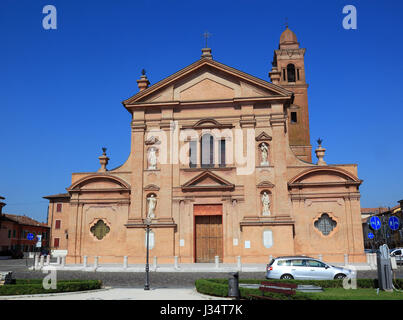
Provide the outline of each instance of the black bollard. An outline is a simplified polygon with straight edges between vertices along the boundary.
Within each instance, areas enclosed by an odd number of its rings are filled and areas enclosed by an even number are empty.
[[[233,273],[230,273],[230,277],[231,276],[228,281],[228,297],[233,297],[238,300],[240,299],[239,282],[239,273],[237,272]]]

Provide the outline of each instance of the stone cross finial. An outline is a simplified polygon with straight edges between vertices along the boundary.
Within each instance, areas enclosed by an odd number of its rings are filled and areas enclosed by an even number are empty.
[[[203,33],[203,37],[205,38],[205,48],[202,48],[202,58],[212,59],[211,48],[208,48],[208,38],[212,37],[211,36],[211,34],[207,31]]]
[[[211,34],[207,31],[203,33],[203,37],[205,38],[205,42],[206,42],[205,48],[208,48],[208,38],[212,37],[211,36]]]

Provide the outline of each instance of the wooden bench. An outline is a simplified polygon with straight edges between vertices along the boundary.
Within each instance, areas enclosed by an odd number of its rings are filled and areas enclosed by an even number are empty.
[[[260,285],[259,290],[261,291],[262,295],[249,295],[249,296],[260,299],[277,300],[281,300],[276,298],[264,296],[264,292],[270,292],[283,294],[288,295],[295,295],[297,286],[297,284],[295,284],[276,282],[262,281]]]

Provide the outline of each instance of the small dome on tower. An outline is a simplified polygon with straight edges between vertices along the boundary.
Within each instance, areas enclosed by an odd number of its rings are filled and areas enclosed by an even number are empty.
[[[280,37],[280,45],[283,44],[294,44],[298,43],[297,38],[294,32],[289,29],[288,26],[287,26],[285,30],[283,32]]]

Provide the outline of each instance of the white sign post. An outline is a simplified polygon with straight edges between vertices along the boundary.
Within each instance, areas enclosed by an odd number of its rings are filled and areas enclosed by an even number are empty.
[[[37,235],[37,240],[36,247],[39,248],[42,246],[42,241],[41,243],[42,237],[42,235]]]

